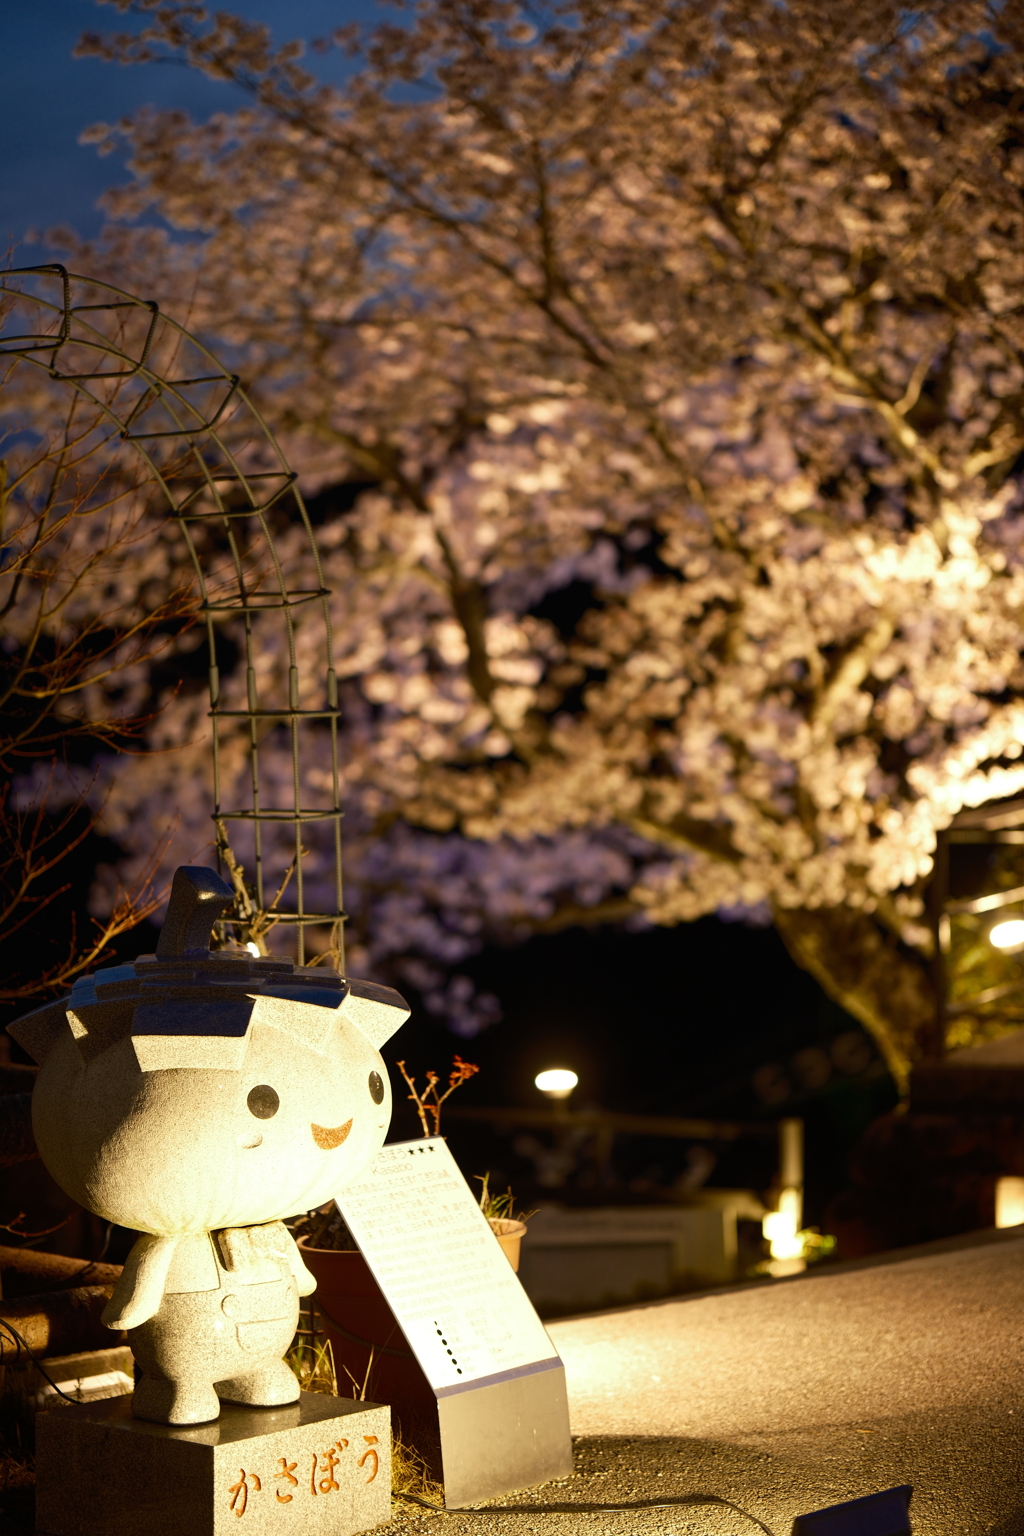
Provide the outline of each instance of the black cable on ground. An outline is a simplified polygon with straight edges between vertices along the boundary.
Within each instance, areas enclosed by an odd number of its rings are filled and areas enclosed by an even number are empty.
[[[709,1494],[694,1494],[666,1500],[639,1501],[626,1505],[603,1505],[582,1503],[541,1505],[490,1506],[480,1509],[446,1509],[409,1492],[396,1493],[394,1497],[406,1500],[437,1513],[477,1515],[512,1514],[544,1514],[615,1513],[632,1514],[643,1511],[669,1509],[689,1506],[712,1505],[728,1507],[753,1523],[767,1536],[775,1536],[771,1529],[749,1512],[729,1499]]]
[[[70,1403],[74,1403],[78,1401],[64,1392],[53,1380],[36,1357],[33,1351],[19,1331],[12,1326],[8,1321],[0,1318],[0,1328],[7,1332],[13,1339],[18,1349],[23,1349],[36,1369],[53,1389],[60,1396]]]

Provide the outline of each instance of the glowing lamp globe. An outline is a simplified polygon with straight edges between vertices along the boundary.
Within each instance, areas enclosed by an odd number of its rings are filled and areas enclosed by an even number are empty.
[[[535,1086],[551,1100],[566,1100],[578,1084],[578,1075],[570,1069],[560,1068],[552,1068],[540,1072],[535,1079]]]

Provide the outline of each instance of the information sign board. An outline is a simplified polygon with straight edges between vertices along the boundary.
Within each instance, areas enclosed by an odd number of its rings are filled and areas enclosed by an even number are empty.
[[[443,1139],[431,1138],[384,1146],[364,1178],[344,1191],[338,1206],[435,1394],[558,1359],[549,1337]]]

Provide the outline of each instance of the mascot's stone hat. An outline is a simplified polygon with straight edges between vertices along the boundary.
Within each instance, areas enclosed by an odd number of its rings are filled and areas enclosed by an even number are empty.
[[[342,979],[336,971],[321,967],[298,967],[284,960],[252,956],[239,951],[211,953],[207,946],[214,923],[235,899],[231,888],[211,869],[185,865],[175,872],[168,911],[154,955],[143,955],[131,963],[97,971],[75,983],[71,995],[20,1018],[8,1032],[41,1064],[69,1027],[85,1064],[129,1034],[142,1072],[182,1067],[236,1069],[241,1065],[253,1024],[262,1020],[299,1038],[307,1046],[322,1053],[328,1051],[333,1024],[338,1015],[356,1027],[377,1050],[407,1018],[409,1010],[397,992],[374,983]]]

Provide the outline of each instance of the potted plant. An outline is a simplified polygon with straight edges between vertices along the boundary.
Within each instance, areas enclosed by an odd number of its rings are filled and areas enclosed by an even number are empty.
[[[320,1316],[323,1331],[332,1348],[339,1386],[347,1377],[356,1396],[376,1397],[390,1402],[400,1417],[414,1419],[434,1407],[434,1399],[386,1301],[336,1206],[332,1203],[290,1224],[304,1260],[318,1282],[312,1301]],[[445,1088],[437,1072],[429,1070],[421,1093],[402,1060],[397,1063],[415,1104],[424,1138],[440,1135],[441,1108],[450,1095],[480,1069],[456,1055]],[[517,1269],[525,1221],[514,1212],[511,1191],[498,1195],[491,1194],[486,1174],[482,1181],[481,1208],[513,1269]]]
[[[350,1389],[354,1397],[390,1401],[399,1417],[412,1421],[427,1414],[434,1404],[433,1396],[377,1282],[352,1237],[343,1218],[333,1202],[293,1224],[293,1234],[306,1265],[317,1280],[317,1289],[309,1301],[319,1318],[320,1330],[331,1351],[340,1395]]]
[[[453,1092],[480,1069],[466,1062],[456,1053],[447,1088],[441,1093],[439,1075],[432,1070],[427,1070],[425,1087],[421,1095],[403,1060],[397,1064],[410,1091],[409,1098],[415,1104],[424,1137],[439,1136],[442,1105]],[[501,1195],[491,1194],[489,1187],[489,1174],[476,1176],[482,1184],[480,1207],[514,1271],[518,1271],[521,1245],[530,1213],[515,1215],[511,1188]]]
[[[480,1200],[480,1206],[514,1271],[518,1272],[522,1239],[526,1234],[528,1221],[534,1211],[516,1214],[514,1207],[514,1198],[510,1188],[503,1194],[492,1194],[489,1187],[489,1174],[475,1176],[482,1185]]]

